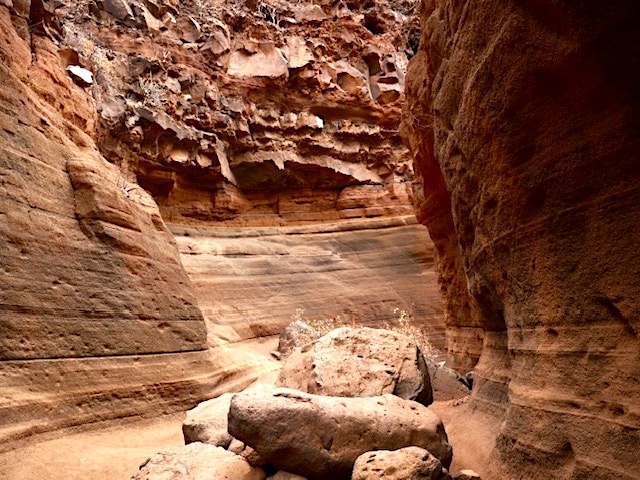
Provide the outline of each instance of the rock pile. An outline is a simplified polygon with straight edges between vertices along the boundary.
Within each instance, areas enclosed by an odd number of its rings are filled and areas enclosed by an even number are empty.
[[[307,338],[303,349],[291,342],[286,346],[294,351],[285,362],[277,386],[258,384],[236,394],[228,394],[203,403],[188,413],[182,427],[187,446],[158,454],[143,465],[135,480],[176,479],[195,479],[194,472],[211,472],[216,478],[261,479],[373,479],[377,478],[445,480],[475,478],[447,472],[453,453],[443,425],[438,416],[424,405],[409,398],[431,390],[426,364],[415,359],[422,354],[408,339],[394,332],[369,329],[339,328],[309,344]],[[293,373],[302,363],[300,357],[310,356],[310,368]],[[236,476],[227,476],[236,464]],[[195,461],[204,464],[191,467]],[[316,385],[309,394],[309,385]],[[406,383],[413,388],[401,388]],[[298,324],[293,331],[302,329]]]

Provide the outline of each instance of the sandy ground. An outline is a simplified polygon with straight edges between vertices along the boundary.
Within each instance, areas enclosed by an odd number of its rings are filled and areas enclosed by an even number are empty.
[[[184,413],[147,420],[141,420],[93,431],[71,434],[67,434],[62,438],[44,441],[33,445],[0,454],[0,479],[5,480],[125,480],[130,478],[147,458],[164,448],[184,444],[181,429]]]
[[[490,461],[490,454],[498,432],[498,426],[494,420],[477,412],[472,412],[467,402],[456,406],[453,402],[434,402],[429,408],[437,414],[443,422],[450,443],[453,449],[453,460],[450,471],[454,473],[464,469],[470,469],[481,475],[483,480],[489,480],[493,478],[489,469]]]

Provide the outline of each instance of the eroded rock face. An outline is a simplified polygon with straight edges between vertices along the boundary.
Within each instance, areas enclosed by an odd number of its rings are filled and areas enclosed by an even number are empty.
[[[404,94],[404,71],[415,46],[409,42],[418,26],[412,13],[415,2],[380,2],[368,5],[272,1],[250,2],[232,1],[222,4],[188,1],[177,4],[136,0],[131,2],[109,2],[96,8],[70,4],[59,8],[59,16],[65,18],[64,43],[75,52],[76,63],[94,73],[93,93],[99,115],[97,130],[101,151],[155,196],[165,220],[181,224],[205,224],[222,221],[235,225],[270,225],[411,214],[412,174],[408,152],[397,133]],[[121,7],[131,3],[131,12]]]
[[[0,305],[0,396],[3,400],[0,427],[0,449],[12,447],[10,441],[41,431],[133,415],[151,415],[183,409],[205,398],[206,373],[210,366],[206,351],[206,327],[181,262],[173,236],[165,226],[151,195],[125,179],[118,169],[101,157],[89,135],[94,132],[93,100],[66,76],[55,42],[41,32],[54,26],[46,14],[40,28],[29,28],[28,15],[0,5]]]
[[[279,376],[276,385],[319,395],[354,397],[371,397],[386,394],[392,394],[427,405],[434,401],[427,367],[421,352],[409,338],[388,330],[365,328],[339,328],[329,333],[303,349],[298,348],[286,359]]]
[[[437,416],[421,404],[388,394],[376,397],[358,398],[324,397],[289,389],[258,386],[234,395],[229,412],[229,433],[252,447],[265,459],[280,469],[318,480],[328,478],[349,479],[357,456],[374,449],[396,449],[412,445],[420,446],[428,450],[446,466],[450,465],[452,453],[443,425]]]
[[[443,0],[423,2],[421,49],[409,65],[405,125],[406,133],[425,187],[419,198],[419,216],[428,227],[438,249],[452,353],[458,357],[465,352],[479,353],[483,332],[482,354],[477,365],[472,406],[493,413],[503,424],[494,449],[493,464],[500,474],[520,478],[639,478],[640,460],[635,453],[640,441],[640,423],[637,409],[640,343],[639,339],[640,255],[636,246],[640,233],[640,173],[636,149],[640,120],[638,3],[625,1],[613,8],[602,3],[538,2],[517,3],[502,1],[464,3]]]

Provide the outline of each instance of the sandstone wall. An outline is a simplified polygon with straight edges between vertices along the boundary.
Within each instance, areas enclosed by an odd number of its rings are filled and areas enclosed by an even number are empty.
[[[640,236],[640,171],[637,156],[640,95],[639,8],[636,2],[461,2],[440,0],[423,2],[421,48],[409,66],[404,129],[425,185],[419,212],[436,243],[454,355],[464,349],[482,353],[476,370],[478,379],[472,400],[472,408],[494,414],[500,428],[490,465],[496,478],[640,478],[639,332],[640,256],[636,247]],[[462,333],[483,329],[485,337]]]
[[[11,448],[13,440],[44,431],[134,415],[156,415],[189,407],[206,396],[211,385],[204,321],[181,263],[175,240],[163,222],[152,196],[127,180],[99,154],[90,136],[95,126],[93,99],[64,74],[55,41],[41,32],[46,23],[35,24],[35,14],[0,5],[0,356],[0,448]]]
[[[283,227],[246,228],[169,226],[176,236],[185,268],[192,282],[208,326],[209,340],[213,356],[222,358],[218,364],[230,370],[233,364],[239,370],[235,373],[250,375],[256,363],[249,352],[259,352],[267,337],[279,335],[301,308],[305,319],[330,321],[336,316],[335,324],[382,326],[386,323],[399,327],[397,308],[411,311],[417,325],[424,327],[435,347],[444,350],[444,326],[441,302],[436,287],[433,252],[425,247],[426,233],[423,226],[417,224],[414,216]]]

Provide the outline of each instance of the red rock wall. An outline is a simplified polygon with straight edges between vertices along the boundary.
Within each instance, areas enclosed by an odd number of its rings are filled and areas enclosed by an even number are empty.
[[[491,461],[497,478],[640,478],[640,381],[640,255],[637,248],[640,235],[640,165],[637,152],[640,129],[640,8],[636,2],[511,2],[503,1],[469,2],[423,1],[421,48],[408,69],[404,127],[426,189],[419,206],[420,218],[429,228],[438,249],[453,354],[479,350],[476,337],[463,335],[481,326],[485,333],[471,407],[493,413],[501,425]]]
[[[62,70],[55,41],[40,34],[18,11],[0,5],[0,399],[0,449],[11,447],[12,441],[34,433],[133,415],[155,415],[190,407],[206,395],[209,364],[204,321],[183,268],[173,236],[164,225],[155,202],[145,191],[126,181],[118,169],[101,158],[90,136],[94,127],[94,105],[89,93],[72,83]]]

